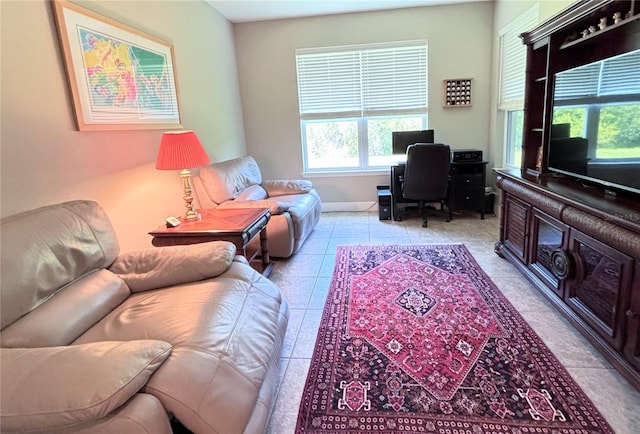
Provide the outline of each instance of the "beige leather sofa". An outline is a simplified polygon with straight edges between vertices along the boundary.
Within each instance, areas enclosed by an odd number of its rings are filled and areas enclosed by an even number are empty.
[[[281,258],[287,258],[298,251],[318,223],[322,207],[320,198],[309,180],[263,180],[260,169],[255,159],[251,155],[211,164],[200,169],[199,175],[194,177],[194,187],[201,208],[234,208],[251,207],[270,208],[272,216],[267,226],[268,247],[270,256]]]
[[[170,433],[172,416],[195,433],[263,433],[275,398],[280,356],[289,314],[288,307],[276,285],[253,270],[230,242],[220,242],[146,249],[121,254],[113,228],[101,207],[93,201],[73,201],[22,213],[1,219],[0,366],[0,425],[3,432]]]

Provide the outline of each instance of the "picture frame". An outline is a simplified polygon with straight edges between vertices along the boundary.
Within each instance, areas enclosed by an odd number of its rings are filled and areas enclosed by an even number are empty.
[[[173,46],[168,42],[65,0],[53,0],[52,5],[75,114],[76,124],[79,131],[182,128],[181,121]]]

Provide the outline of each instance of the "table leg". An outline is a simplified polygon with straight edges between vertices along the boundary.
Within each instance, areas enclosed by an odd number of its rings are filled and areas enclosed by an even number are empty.
[[[265,227],[260,233],[261,262],[263,266],[263,270],[262,274],[266,277],[268,277],[274,264],[270,261],[268,249],[267,232]]]

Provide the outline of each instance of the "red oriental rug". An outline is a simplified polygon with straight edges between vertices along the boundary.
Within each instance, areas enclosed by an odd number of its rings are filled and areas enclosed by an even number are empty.
[[[611,428],[560,363],[479,266],[464,245],[423,245],[419,246],[338,246],[334,271],[298,416],[296,433],[432,433],[467,434],[504,433],[513,434],[538,433],[561,434],[614,433]]]

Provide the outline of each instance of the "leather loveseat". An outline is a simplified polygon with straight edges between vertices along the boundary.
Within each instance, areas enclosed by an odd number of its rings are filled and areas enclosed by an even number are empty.
[[[194,177],[194,187],[201,208],[242,208],[251,207],[270,208],[271,218],[267,226],[267,234],[270,257],[287,258],[298,251],[318,223],[322,207],[319,195],[308,180],[263,180],[259,166],[253,157],[245,156],[239,158],[211,164],[200,169],[199,174]]]
[[[287,303],[273,283],[252,269],[231,243],[219,242],[156,248],[120,253],[116,235],[102,208],[93,201],[73,201],[21,213],[1,219],[1,241],[0,424],[3,432],[170,433],[172,418],[196,433],[264,433],[275,396],[280,356],[289,314]]]

